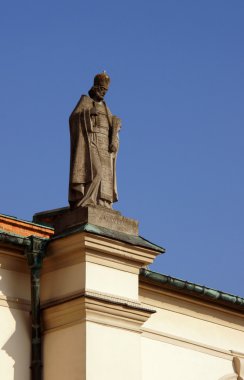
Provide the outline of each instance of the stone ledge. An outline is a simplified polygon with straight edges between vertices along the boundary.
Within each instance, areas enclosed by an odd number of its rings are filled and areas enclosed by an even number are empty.
[[[93,295],[88,295],[85,293],[77,298],[55,305],[50,305],[42,309],[43,331],[44,334],[48,333],[54,330],[66,328],[76,324],[79,324],[87,322],[97,323],[101,325],[123,329],[135,332],[141,334],[141,327],[155,311],[144,307],[143,305],[137,306],[127,304],[113,300],[109,300]]]

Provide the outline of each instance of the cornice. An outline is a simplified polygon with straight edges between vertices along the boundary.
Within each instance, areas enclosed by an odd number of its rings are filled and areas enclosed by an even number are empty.
[[[234,355],[232,351],[209,345],[208,345],[192,340],[166,333],[162,333],[153,329],[143,328],[142,336],[149,339],[156,340],[169,344],[181,347],[190,350],[197,351],[213,356],[221,358],[227,360],[232,360]]]
[[[130,245],[125,243],[85,232],[80,232],[75,234],[65,236],[61,239],[51,240],[48,246],[46,257],[44,261],[43,274],[47,272],[78,264],[84,262],[91,262],[115,268],[129,272],[138,274],[141,267],[149,264],[153,261],[158,253],[152,250]]]
[[[154,311],[151,309],[140,304],[140,303],[129,300],[118,298],[92,291],[85,291],[76,298],[64,301],[58,304],[54,303],[51,305],[50,303],[42,306],[43,327],[45,332],[55,329],[64,328],[78,323],[91,322],[133,331],[139,333],[142,325]]]

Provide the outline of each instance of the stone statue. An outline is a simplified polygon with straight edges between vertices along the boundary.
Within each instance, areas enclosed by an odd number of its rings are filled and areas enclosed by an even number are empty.
[[[116,180],[116,161],[119,144],[118,132],[121,126],[121,120],[112,114],[104,101],[104,97],[109,87],[110,77],[104,72],[95,76],[93,86],[89,92],[89,96],[83,94],[72,113],[69,120],[71,145],[70,164],[69,197],[69,201],[71,209],[93,205],[94,206],[99,205],[108,208],[112,208],[112,203],[118,200]]]

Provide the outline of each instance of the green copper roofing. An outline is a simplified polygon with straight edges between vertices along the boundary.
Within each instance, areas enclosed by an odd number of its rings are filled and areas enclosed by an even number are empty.
[[[170,288],[203,298],[221,303],[228,303],[229,305],[244,309],[244,298],[213,289],[186,281],[165,275],[151,271],[147,269],[143,268],[140,273],[141,276],[153,282],[167,286],[167,288]]]
[[[20,235],[14,233],[3,231],[5,230],[0,229],[0,242],[4,243],[8,243],[12,244],[26,247],[30,245],[29,239],[28,237],[24,237]]]
[[[25,247],[30,247],[32,243],[33,238],[38,239],[36,240],[42,241],[44,245],[47,245],[50,239],[48,238],[33,236],[35,235],[25,236],[19,235],[11,232],[7,232],[1,229],[0,230],[0,243],[5,243],[22,246]]]
[[[135,236],[105,228],[86,223],[82,225],[73,227],[61,234],[55,236],[50,240],[61,238],[65,236],[79,232],[87,232],[106,237],[121,241],[132,245],[139,246],[144,248],[151,249],[160,253],[164,253],[165,249],[164,248],[154,244],[140,236]]]

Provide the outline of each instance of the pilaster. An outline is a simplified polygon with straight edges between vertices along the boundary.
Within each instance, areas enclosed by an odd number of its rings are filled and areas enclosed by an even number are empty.
[[[56,237],[50,242],[43,265],[41,285],[41,300],[44,340],[44,380],[56,378],[66,380],[69,372],[69,379],[84,380],[95,380],[99,374],[99,379],[126,379],[140,380],[140,339],[141,327],[154,311],[141,305],[138,298],[138,278],[140,268],[151,263],[160,252],[155,246],[142,242],[145,246],[130,244],[123,234],[117,235],[120,240],[108,237],[101,234],[88,232],[84,230],[73,232]],[[138,236],[136,241],[140,244],[141,240]]]

